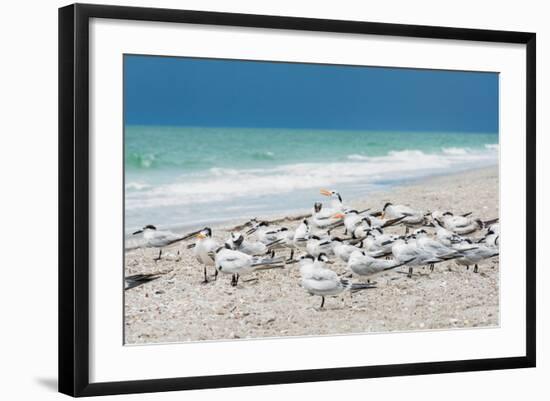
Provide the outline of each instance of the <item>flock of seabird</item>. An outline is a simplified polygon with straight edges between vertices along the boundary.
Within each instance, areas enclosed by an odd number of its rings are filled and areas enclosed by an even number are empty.
[[[472,213],[456,215],[449,211],[422,212],[405,205],[385,204],[381,211],[357,210],[345,207],[341,196],[338,192],[323,189],[319,192],[330,199],[328,206],[316,201],[310,215],[304,217],[295,230],[263,220],[253,219],[242,226],[249,229],[244,232],[233,230],[224,244],[213,238],[211,228],[207,227],[183,236],[167,231],[158,231],[154,225],[148,225],[133,234],[143,236],[143,247],[159,248],[159,253],[155,260],[163,259],[162,248],[181,241],[194,240],[187,248],[192,248],[196,258],[204,267],[204,284],[209,282],[207,268],[214,268],[214,281],[219,273],[231,275],[231,286],[237,286],[241,276],[261,270],[299,266],[302,287],[310,294],[320,296],[322,309],[327,296],[334,296],[346,291],[353,292],[377,287],[369,279],[382,273],[403,267],[408,277],[412,277],[414,268],[429,268],[431,272],[436,264],[451,260],[477,273],[481,262],[499,255],[499,219],[484,221],[471,217]],[[160,274],[139,274],[126,277],[126,290],[158,278]],[[328,266],[338,259],[347,265],[348,271],[346,277],[341,277]],[[404,234],[391,234],[384,231],[387,227],[404,226]],[[367,283],[351,283],[354,276],[366,277]],[[477,237],[468,236],[476,233]]]

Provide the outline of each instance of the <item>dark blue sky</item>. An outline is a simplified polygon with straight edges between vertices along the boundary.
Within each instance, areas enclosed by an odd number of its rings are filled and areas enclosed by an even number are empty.
[[[498,74],[404,69],[220,60],[126,55],[124,66],[125,92],[125,124],[196,126],[304,128],[354,130],[481,132],[498,132]]]

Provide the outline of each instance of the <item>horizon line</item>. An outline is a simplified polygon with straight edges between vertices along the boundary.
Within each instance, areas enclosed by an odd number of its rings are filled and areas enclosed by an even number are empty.
[[[330,128],[308,127],[284,127],[280,126],[276,127],[262,126],[240,126],[200,125],[161,124],[137,123],[124,123],[124,127],[131,126],[152,127],[175,128],[209,128],[242,129],[259,129],[272,130],[276,129],[289,130],[306,130],[329,131],[364,132],[374,132],[397,133],[409,132],[420,133],[448,133],[491,134],[499,134],[499,130],[495,131],[455,130],[447,130],[427,129],[423,130],[413,129],[409,130],[397,129],[356,128]]]

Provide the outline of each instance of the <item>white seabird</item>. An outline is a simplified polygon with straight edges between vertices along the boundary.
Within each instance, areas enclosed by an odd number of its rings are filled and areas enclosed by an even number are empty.
[[[262,267],[279,268],[284,266],[283,262],[281,258],[261,257],[248,255],[242,252],[230,249],[227,244],[225,246],[217,249],[215,255],[215,264],[217,271],[226,274],[232,274],[231,286],[236,286],[241,275],[250,273]]]
[[[340,278],[335,272],[325,267],[324,264],[328,259],[327,255],[321,253],[314,262],[301,264],[300,269],[302,286],[309,294],[321,296],[322,300],[320,308],[324,308],[325,297],[338,295],[345,291],[357,291],[376,287],[368,284],[353,284],[348,280]]]

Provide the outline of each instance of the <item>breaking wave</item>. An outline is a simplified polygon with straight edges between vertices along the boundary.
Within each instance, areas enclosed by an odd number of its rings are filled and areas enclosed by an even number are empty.
[[[360,184],[364,186],[371,184],[378,185],[415,179],[437,174],[444,174],[498,164],[498,144],[487,144],[484,148],[476,150],[456,147],[442,148],[440,152],[430,153],[414,149],[388,152],[385,156],[370,156],[358,154],[350,154],[343,161],[327,163],[300,163],[280,165],[262,169],[241,169],[213,168],[197,173],[182,175],[172,182],[154,185],[136,182],[126,184],[126,209],[131,210],[169,206],[182,206],[216,202],[231,202],[244,198],[248,200],[272,195],[277,196],[295,191],[312,189],[316,191],[321,187],[335,187],[342,185]]]

